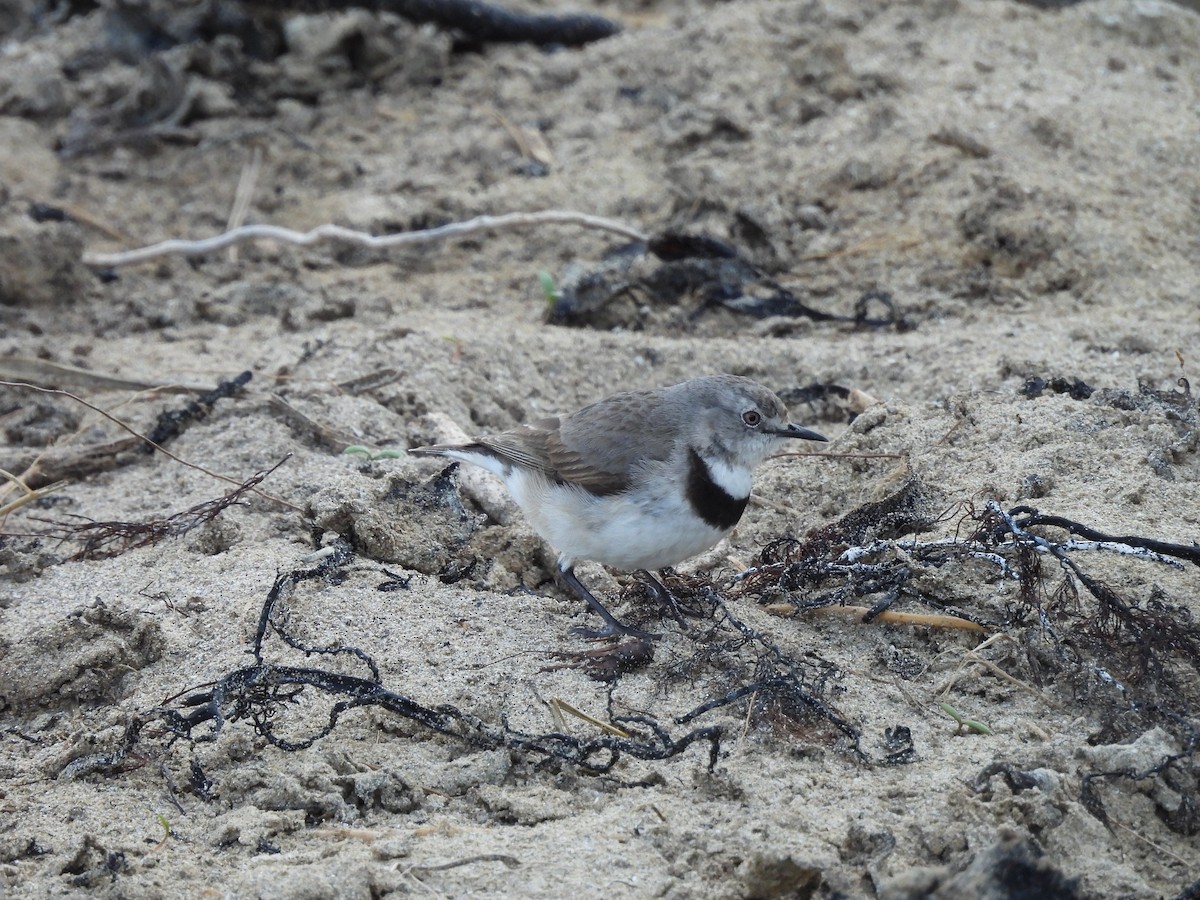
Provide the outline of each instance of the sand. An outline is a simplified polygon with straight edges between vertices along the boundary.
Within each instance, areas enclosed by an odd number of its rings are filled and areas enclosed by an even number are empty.
[[[0,378],[67,390],[143,434],[191,398],[136,386],[213,387],[248,370],[254,378],[151,454],[125,448],[0,524],[0,885],[15,896],[366,898],[394,895],[553,897],[1177,897],[1198,880],[1195,662],[1180,647],[1157,656],[1180,689],[1129,665],[1129,631],[1111,635],[1113,654],[1082,642],[1098,600],[1051,555],[1041,561],[1041,619],[994,561],[929,556],[888,543],[879,559],[910,558],[917,587],[893,608],[928,615],[938,604],[986,623],[983,632],[823,613],[779,614],[822,593],[814,584],[739,593],[737,577],[775,539],[799,539],[916,483],[929,521],[918,534],[875,529],[859,540],[966,541],[987,509],[1028,505],[1111,534],[1193,545],[1200,533],[1196,401],[1180,378],[1198,380],[1200,15],[1169,2],[1102,0],[1055,9],[1005,2],[625,2],[591,8],[624,23],[622,34],[578,49],[465,45],[443,30],[364,12],[283,16],[282,45],[192,39],[213,4],[147,11],[170,25],[153,61],[118,54],[102,8],[35,26],[20,2],[5,5],[0,86]],[[674,620],[649,604],[629,576],[585,564],[579,572],[624,617],[664,632],[650,659],[606,684],[563,655],[593,649],[569,630],[593,621],[552,579],[553,554],[488,484],[390,451],[569,411],[617,390],[660,386],[712,371],[747,374],[789,398],[794,418],[830,436],[829,456],[780,458],[763,466],[747,516],[720,547],[678,568],[721,589],[730,613],[762,637],[741,645],[726,618]],[[596,718],[651,716],[677,739],[696,726],[722,728],[715,768],[703,742],[662,760],[623,755],[606,774],[518,749],[484,749],[376,708],[347,711],[331,733],[292,753],[268,744],[249,719],[172,743],[151,711],[252,661],[246,652],[271,585],[341,540],[356,550],[334,576],[299,583],[283,600],[288,632],[309,646],[355,646],[373,658],[385,686],[429,708],[448,703],[492,728],[596,738],[597,725],[550,710],[557,699]],[[660,260],[635,259],[628,289],[583,325],[550,323],[540,272],[567,289],[627,240],[569,224],[505,230],[393,251],[264,242],[96,273],[82,257],[224,230],[244,170],[257,164],[245,220],[303,230],[329,222],[381,234],[488,215],[564,208],[606,217],[651,234],[674,228],[734,244],[765,278],[749,294],[787,297],[842,321],[731,310],[728,296],[647,288]],[[72,396],[0,387],[0,467],[11,472],[131,435]],[[1097,548],[1070,557],[1135,608],[1200,617],[1196,569]],[[252,493],[197,528],[105,559],[72,560],[82,545],[47,533],[85,520],[147,523],[219,497],[285,459]],[[846,726],[749,695],[683,725],[674,718],[753,679],[756,664],[791,659]],[[327,719],[330,700],[310,688],[278,716],[287,736],[308,736]],[[266,660],[368,675],[357,659],[301,653],[269,637]],[[890,296],[901,322],[855,324],[855,303],[872,291]],[[103,766],[134,719],[149,722],[129,754]],[[989,730],[959,728],[942,703]]]

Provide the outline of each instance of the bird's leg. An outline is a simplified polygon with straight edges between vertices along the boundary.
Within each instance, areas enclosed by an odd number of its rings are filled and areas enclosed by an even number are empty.
[[[674,597],[666,586],[648,570],[641,570],[637,573],[643,580],[654,600],[668,609],[675,620],[686,629],[682,611]]]
[[[572,567],[559,567],[559,573],[564,583],[588,604],[605,622],[606,628],[596,630],[579,627],[572,629],[573,632],[589,639],[607,639],[628,636],[651,640],[660,638],[662,634],[653,634],[620,623],[588,590],[575,575]]]

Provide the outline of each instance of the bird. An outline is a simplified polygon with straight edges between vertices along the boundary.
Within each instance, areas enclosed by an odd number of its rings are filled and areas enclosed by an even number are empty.
[[[772,391],[745,377],[722,374],[697,377],[663,388],[615,393],[563,417],[544,418],[465,443],[424,446],[408,450],[409,455],[442,457],[476,465],[498,477],[539,536],[557,552],[558,575],[605,623],[602,629],[573,629],[591,640],[662,637],[621,623],[575,576],[575,564],[588,559],[618,570],[641,573],[659,599],[670,600],[669,591],[649,573],[680,563],[716,545],[738,523],[749,500],[755,468],[792,440],[828,441],[822,434],[790,422],[785,404]]]

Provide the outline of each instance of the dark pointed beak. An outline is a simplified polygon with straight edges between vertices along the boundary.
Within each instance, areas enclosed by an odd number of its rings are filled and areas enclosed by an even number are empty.
[[[783,437],[796,438],[824,442],[828,442],[828,438],[815,431],[801,427],[795,424],[789,423],[788,428],[775,430],[775,434]]]

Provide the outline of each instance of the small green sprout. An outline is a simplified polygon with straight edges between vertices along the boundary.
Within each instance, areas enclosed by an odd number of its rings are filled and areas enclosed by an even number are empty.
[[[553,276],[549,273],[545,271],[539,271],[537,277],[545,296],[547,306],[553,306],[561,297],[561,293],[556,286]]]
[[[159,823],[163,830],[163,836],[154,849],[157,850],[165,846],[171,835],[171,829],[169,821],[162,813],[156,812],[155,815]]]
[[[960,734],[965,729],[969,731],[973,731],[980,734],[989,735],[993,734],[992,729],[987,725],[977,721],[966,718],[948,703],[940,703],[941,709],[958,723]]]
[[[365,456],[372,460],[399,458],[404,455],[404,451],[395,449],[387,449],[375,451],[363,445],[353,445],[346,447],[343,451],[344,454]]]

